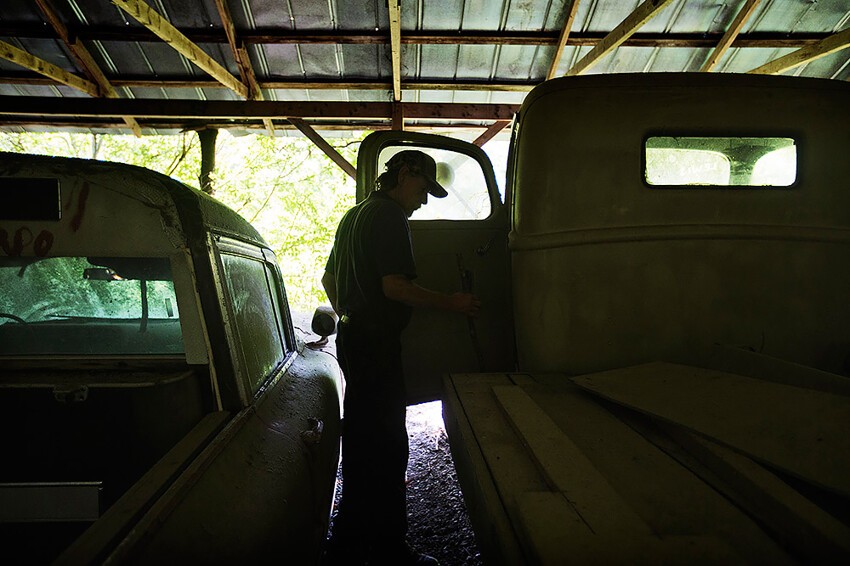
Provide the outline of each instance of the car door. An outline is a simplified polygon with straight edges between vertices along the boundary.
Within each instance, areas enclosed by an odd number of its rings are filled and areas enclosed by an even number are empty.
[[[357,180],[357,200],[361,202],[374,188],[374,181],[392,155],[404,149],[418,149],[432,156],[438,164],[438,179],[450,194],[444,199],[429,198],[429,204],[421,208],[411,217],[410,223],[418,276],[416,283],[429,289],[446,293],[469,289],[482,300],[480,315],[473,320],[455,313],[426,309],[416,309],[410,324],[402,335],[403,357],[409,404],[438,399],[442,394],[442,376],[447,373],[510,371],[515,368],[515,351],[512,326],[508,241],[508,213],[499,195],[491,162],[481,148],[469,143],[440,136],[393,131],[373,133],[363,141],[358,157]]]

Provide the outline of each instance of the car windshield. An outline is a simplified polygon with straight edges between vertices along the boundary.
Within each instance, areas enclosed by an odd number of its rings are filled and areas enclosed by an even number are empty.
[[[184,351],[176,298],[168,258],[101,258],[93,257],[5,258],[0,260],[0,355],[122,355],[179,354]]]

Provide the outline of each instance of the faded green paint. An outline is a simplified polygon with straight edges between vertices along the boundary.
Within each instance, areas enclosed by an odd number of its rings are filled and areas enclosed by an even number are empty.
[[[850,277],[850,192],[845,190],[850,173],[850,88],[842,82],[786,78],[665,74],[591,77],[550,81],[531,93],[520,111],[512,188],[514,201],[511,241],[517,342],[521,369],[579,374],[658,360],[693,358],[704,346],[719,343],[744,347],[833,372],[844,372],[850,345],[850,306],[845,299]],[[644,182],[642,155],[646,136],[669,135],[731,135],[792,137],[799,145],[798,181],[789,188],[701,188],[651,189]]]

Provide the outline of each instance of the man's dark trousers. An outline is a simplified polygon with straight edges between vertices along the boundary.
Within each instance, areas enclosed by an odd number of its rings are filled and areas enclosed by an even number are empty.
[[[378,324],[371,324],[354,319],[339,325],[337,340],[337,354],[346,382],[343,417],[342,448],[342,497],[334,528],[335,543],[360,549],[366,553],[370,545],[380,549],[404,544],[407,532],[406,475],[409,453],[406,425],[406,401],[401,359],[400,331],[383,328]]]

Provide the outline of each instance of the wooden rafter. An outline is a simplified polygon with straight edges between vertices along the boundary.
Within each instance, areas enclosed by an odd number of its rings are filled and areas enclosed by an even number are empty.
[[[51,26],[78,62],[82,71],[88,76],[90,80],[98,85],[101,95],[110,98],[118,98],[117,93],[89,52],[79,39],[72,39],[65,24],[62,22],[49,0],[35,0],[38,6]],[[136,137],[141,137],[142,133],[138,123],[133,117],[126,116],[122,117],[127,126],[131,129]]]
[[[850,27],[840,32],[833,34],[814,45],[805,47],[749,71],[752,74],[776,74],[844,49],[850,47]]]
[[[52,64],[10,44],[0,40],[0,57],[58,82],[86,93],[94,97],[99,96],[100,92],[96,84],[74,74],[68,72]]]
[[[761,0],[747,0],[718,44],[700,70],[702,72],[708,72],[712,71],[735,40],[746,22],[759,4]]]
[[[258,119],[283,116],[296,118],[349,119],[391,119],[393,102],[315,102],[192,100],[186,99],[106,99],[0,96],[0,116],[42,116],[86,118],[119,118],[124,115],[132,115],[141,118],[154,118],[187,120],[224,119]],[[519,104],[429,103],[399,103],[403,107],[404,117],[416,120],[455,120],[478,121],[511,120],[519,108]]]
[[[554,56],[546,76],[547,80],[554,78],[560,63],[563,51],[566,46],[569,39],[570,33],[580,0],[572,0],[561,33],[559,37]]]
[[[0,115],[0,126],[24,128],[36,126],[40,127],[49,126],[57,128],[84,129],[115,129],[126,128],[125,124],[119,120],[86,118],[78,120],[67,118],[55,118],[41,119],[37,116],[29,117],[7,117]],[[146,120],[145,126],[156,130],[177,129],[183,131],[198,130],[204,127],[226,129],[237,129],[247,131],[265,131],[263,123],[250,120],[214,120],[206,119],[201,122],[191,122]],[[448,123],[422,123],[406,126],[406,131],[417,131],[433,133],[437,131],[450,132],[464,132],[471,135],[480,131],[480,127],[466,124]],[[358,121],[357,127],[362,130],[377,131],[387,131],[392,129],[388,121],[376,119],[368,121]],[[341,121],[339,122],[322,122],[321,131],[330,131],[351,132],[351,122]],[[276,124],[276,131],[290,131],[298,129],[284,119]]]
[[[193,63],[217,80],[244,98],[248,98],[248,87],[239,81],[224,68],[178,30],[157,12],[141,0],[110,0],[117,6],[135,19]]]
[[[474,82],[437,82],[410,80],[402,82],[402,88],[414,90],[434,90],[438,91],[455,90],[471,91],[528,92],[539,83],[529,78],[521,81]],[[259,82],[259,88],[271,90],[302,90],[306,89],[325,90],[387,90],[392,87],[390,82],[364,79],[344,81],[295,79],[288,81],[279,80]],[[184,89],[219,89],[227,87],[216,81],[199,79],[194,77],[157,79],[139,76],[126,76],[125,78],[113,79],[112,84],[116,87]],[[12,73],[0,73],[0,84],[15,84],[48,85],[55,84],[55,81],[35,75],[19,75]]]
[[[646,0],[607,35],[584,57],[567,72],[568,76],[578,75],[596,65],[601,59],[619,46],[642,26],[656,15],[673,0]]]
[[[401,38],[401,45],[486,45],[557,46],[561,32],[504,30],[500,32],[468,30],[457,32],[407,30]],[[262,28],[239,33],[239,40],[246,45],[310,44],[355,45],[387,45],[386,33],[357,30],[299,30]],[[715,48],[724,33],[676,33],[646,32],[633,34],[622,45],[635,47],[694,48]],[[758,48],[798,48],[818,42],[831,34],[819,32],[753,32],[740,34],[731,47]],[[156,36],[147,29],[109,26],[79,26],[71,30],[77,38],[88,41],[139,42],[153,41]],[[23,38],[49,38],[53,35],[41,25],[35,25],[25,22],[0,22],[0,36]],[[194,43],[213,44],[229,43],[226,34],[214,28],[186,29],[180,31]],[[604,31],[570,31],[566,46],[594,46],[607,35]]]
[[[477,138],[472,143],[480,148],[482,146],[494,137],[506,127],[510,124],[510,120],[499,120],[488,128]]]
[[[392,106],[392,126],[393,130],[404,131],[405,127],[404,122],[404,111],[403,104],[399,102],[394,102]]]
[[[388,0],[388,6],[390,30],[392,70],[393,96],[393,100],[398,103],[401,99],[401,41],[400,0]]]
[[[315,144],[331,159],[338,165],[351,177],[356,180],[356,168],[352,165],[316,131],[312,127],[301,120],[296,118],[288,118],[289,122],[293,125]]]
[[[264,98],[252,66],[247,50],[243,44],[238,41],[234,24],[229,8],[225,0],[215,0],[218,12],[232,52],[235,60],[240,72],[242,83],[248,85],[248,98],[252,100],[263,100]],[[269,117],[263,120],[270,136],[274,136],[274,126],[273,122]]]

